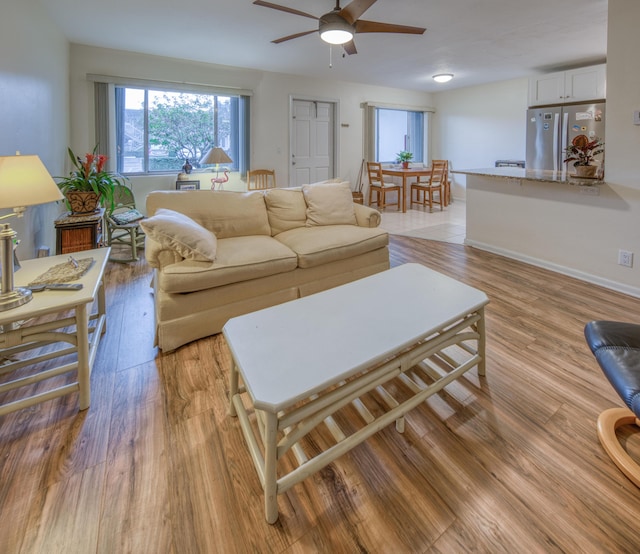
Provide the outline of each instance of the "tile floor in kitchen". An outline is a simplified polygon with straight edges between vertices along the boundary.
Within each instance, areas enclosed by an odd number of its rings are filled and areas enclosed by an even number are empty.
[[[408,209],[406,213],[398,212],[395,206],[387,207],[382,213],[382,220],[381,227],[386,229],[389,233],[460,244],[464,243],[466,231],[466,203],[462,200],[456,199],[441,211],[438,206],[434,206],[433,212],[429,213],[428,208],[416,207],[412,209]]]

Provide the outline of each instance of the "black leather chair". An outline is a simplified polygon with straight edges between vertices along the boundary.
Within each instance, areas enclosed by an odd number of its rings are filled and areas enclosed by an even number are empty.
[[[601,413],[598,419],[597,429],[600,442],[611,459],[618,467],[636,486],[640,487],[640,467],[629,455],[617,439],[616,430],[619,426],[632,424],[640,425],[640,325],[636,324],[610,321],[592,321],[585,326],[585,338],[601,369],[617,393],[626,404],[627,408],[611,408]]]

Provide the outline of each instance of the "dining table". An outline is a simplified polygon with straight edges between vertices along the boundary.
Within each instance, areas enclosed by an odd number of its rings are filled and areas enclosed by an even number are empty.
[[[386,168],[382,167],[382,175],[393,177],[401,177],[402,181],[402,212],[406,214],[406,187],[408,178],[416,178],[424,176],[431,176],[431,167],[413,168],[394,168],[388,167]]]

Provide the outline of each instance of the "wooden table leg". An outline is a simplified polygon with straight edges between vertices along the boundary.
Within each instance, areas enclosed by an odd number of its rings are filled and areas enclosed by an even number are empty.
[[[402,177],[402,212],[406,214],[406,175],[403,174]]]

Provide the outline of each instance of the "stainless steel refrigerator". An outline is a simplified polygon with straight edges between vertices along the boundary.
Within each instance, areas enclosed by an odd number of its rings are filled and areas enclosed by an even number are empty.
[[[565,156],[564,149],[577,135],[586,135],[591,141],[595,137],[605,140],[604,132],[605,120],[605,102],[595,102],[567,105],[530,108],[527,113],[526,169],[553,170],[561,171],[565,169],[572,170],[572,167],[567,167],[563,162]],[[602,162],[602,154],[596,158]]]

